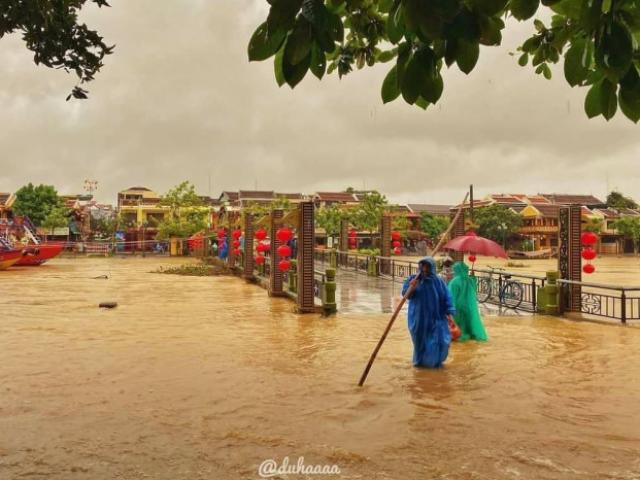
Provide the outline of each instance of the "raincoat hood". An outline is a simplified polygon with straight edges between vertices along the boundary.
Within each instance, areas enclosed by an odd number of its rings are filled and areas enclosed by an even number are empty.
[[[423,265],[427,264],[430,268],[428,277],[433,277],[437,276],[437,266],[434,258],[430,256],[427,256],[420,260],[419,263],[420,270],[419,273],[422,273],[422,269]]]
[[[456,262],[453,266],[453,270],[454,274],[457,278],[459,276],[461,277],[468,276],[469,274],[469,267],[463,262]]]

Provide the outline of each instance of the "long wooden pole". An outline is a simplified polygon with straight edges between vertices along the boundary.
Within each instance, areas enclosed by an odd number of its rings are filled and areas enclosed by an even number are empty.
[[[413,293],[415,287],[410,287],[402,298],[395,310],[382,335],[370,357],[365,369],[362,374],[358,383],[361,388],[364,384],[375,359],[397,317],[402,309],[407,300]],[[432,253],[433,256],[439,251],[447,237],[450,233],[463,211],[465,203],[468,197],[469,193],[467,193],[458,208],[458,210],[453,220],[439,241]],[[417,274],[420,275],[421,271]]]

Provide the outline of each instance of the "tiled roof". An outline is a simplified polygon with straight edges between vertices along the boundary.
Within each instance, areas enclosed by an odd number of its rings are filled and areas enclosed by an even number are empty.
[[[639,210],[624,208],[620,209],[618,211],[620,215],[629,216],[640,216],[640,212]]]
[[[221,198],[226,195],[228,197],[231,202],[238,200],[239,196],[239,194],[238,192],[230,191],[223,191],[219,198]]]
[[[261,199],[259,200],[267,199],[272,199],[276,197],[274,191],[248,191],[240,190],[238,193],[240,201],[241,200]]]
[[[500,194],[493,194],[488,197],[496,203],[501,204],[520,204],[525,203],[521,197],[525,197],[524,195]],[[475,200],[474,203],[475,205]]]
[[[408,204],[408,207],[412,212],[420,214],[424,212],[434,215],[448,216],[452,207],[449,205],[422,204]]]
[[[315,198],[320,201],[337,202],[353,202],[357,201],[355,195],[350,193],[344,192],[318,192],[315,194]]]
[[[600,213],[606,218],[617,218],[619,217],[619,213],[615,210],[610,208],[604,208],[600,209],[595,210]]]
[[[599,199],[592,195],[585,195],[581,194],[577,195],[571,194],[539,194],[553,203],[561,205],[602,205],[606,204]]]
[[[538,204],[532,204],[532,206],[538,210],[544,217],[551,218],[558,218],[559,214],[560,206],[546,203]]]
[[[285,198],[289,200],[301,200],[304,198],[303,194],[299,193],[277,193],[274,195],[278,198]]]

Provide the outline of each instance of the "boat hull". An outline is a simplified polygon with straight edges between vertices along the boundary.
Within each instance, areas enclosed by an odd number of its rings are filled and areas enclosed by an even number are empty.
[[[38,266],[55,257],[60,254],[63,248],[63,244],[51,243],[43,243],[45,244],[30,245],[25,248],[25,254],[18,261],[15,265],[22,266]]]
[[[22,250],[6,250],[4,251],[0,251],[0,270],[5,270],[14,265],[22,258]]]

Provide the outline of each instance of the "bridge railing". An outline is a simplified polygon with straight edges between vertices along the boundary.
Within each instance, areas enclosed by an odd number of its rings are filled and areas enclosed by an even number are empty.
[[[518,273],[495,268],[483,269],[475,268],[472,273],[477,278],[477,291],[479,301],[490,304],[512,308],[525,311],[533,312],[537,312],[538,302],[537,296],[539,287],[544,287],[547,281],[546,277],[528,274]]]
[[[640,287],[632,287],[565,280],[559,279],[558,283],[560,288],[560,306],[561,312],[573,312],[617,320],[625,324],[628,320],[640,320]],[[572,303],[569,299],[576,295],[579,299],[579,308],[572,307]]]

